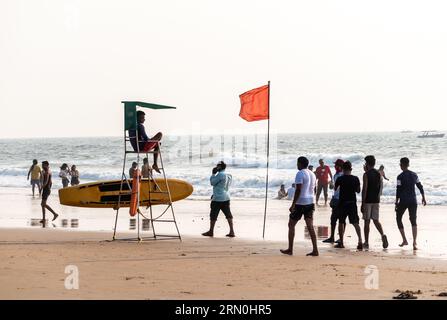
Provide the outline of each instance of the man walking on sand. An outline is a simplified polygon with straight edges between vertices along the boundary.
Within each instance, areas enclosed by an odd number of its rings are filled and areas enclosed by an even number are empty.
[[[416,173],[409,170],[410,160],[406,157],[400,159],[400,166],[402,170],[402,173],[398,175],[397,180],[395,209],[397,224],[402,237],[403,241],[399,246],[403,247],[408,244],[405,234],[402,218],[404,213],[408,209],[410,221],[412,226],[413,242],[413,249],[417,251],[417,221],[416,223],[417,215],[417,201],[415,189],[415,185],[419,190],[422,197],[422,203],[425,207],[426,203],[424,189]]]
[[[328,195],[328,186],[330,182],[333,179],[331,171],[329,167],[330,166],[325,165],[323,159],[319,159],[319,162],[320,166],[316,169],[315,173],[317,181],[317,185],[316,202],[317,206],[319,205],[318,203],[321,192],[323,189],[325,202],[325,206],[327,205]]]
[[[364,223],[364,229],[365,241],[362,248],[369,249],[369,244],[370,222],[372,218],[374,224],[381,236],[383,249],[388,247],[388,241],[386,235],[384,234],[382,226],[379,220],[380,197],[383,183],[383,179],[379,171],[374,168],[376,161],[375,157],[373,155],[369,155],[364,158],[365,162],[364,169],[362,191],[362,200],[361,211],[363,215]]]
[[[52,221],[56,220],[58,216],[58,214],[47,204],[47,200],[51,192],[52,182],[52,175],[50,170],[48,161],[43,161],[42,164],[42,199],[41,203],[43,219],[41,221],[45,227],[45,219],[46,209],[47,209],[53,214],[53,218]]]
[[[315,210],[315,206],[314,199],[316,178],[313,172],[308,169],[309,160],[305,157],[299,157],[297,160],[297,164],[298,172],[295,179],[295,192],[291,207],[289,209],[290,213],[288,227],[289,228],[288,235],[288,248],[284,250],[280,250],[281,253],[289,255],[293,255],[293,250],[295,231],[295,227],[297,223],[303,216],[312,241],[313,251],[307,254],[307,256],[318,256],[319,254],[317,246],[317,241],[315,231],[313,225],[313,213]]]
[[[356,193],[360,193],[360,182],[357,176],[352,176],[352,165],[350,161],[346,161],[343,165],[343,176],[339,177],[335,183],[335,189],[340,188],[339,199],[339,209],[338,213],[339,217],[339,231],[340,241],[334,248],[344,248],[344,237],[346,221],[346,218],[349,217],[349,223],[353,225],[358,237],[358,244],[357,249],[363,251],[361,231],[359,224],[359,219],[356,201]]]

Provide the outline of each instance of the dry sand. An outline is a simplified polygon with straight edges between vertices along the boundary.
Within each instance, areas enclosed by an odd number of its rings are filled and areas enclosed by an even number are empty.
[[[446,299],[433,296],[447,289],[447,263],[443,260],[421,258],[409,255],[391,255],[379,252],[356,252],[348,249],[337,251],[333,249],[321,249],[321,257],[308,257],[302,256],[310,249],[297,244],[295,256],[284,256],[278,252],[285,244],[268,241],[254,241],[220,238],[185,238],[181,243],[177,240],[149,241],[140,243],[102,241],[111,237],[110,233],[32,229],[0,229],[0,299],[391,299],[396,289],[422,291],[419,299]],[[64,284],[66,275],[64,271],[67,265],[76,265],[79,271],[79,290],[66,290]],[[379,290],[365,288],[365,268],[369,265],[377,266],[379,273]]]

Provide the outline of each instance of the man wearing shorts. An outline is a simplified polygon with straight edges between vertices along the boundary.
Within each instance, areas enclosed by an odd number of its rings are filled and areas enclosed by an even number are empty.
[[[331,233],[329,238],[322,241],[325,243],[334,243],[335,241],[335,235],[336,225],[339,218],[338,217],[339,192],[339,189],[334,188],[334,192],[330,202],[330,206],[332,210],[330,219],[331,223]],[[334,163],[334,167],[336,172],[333,177],[334,183],[336,182],[339,177],[343,175],[342,166],[344,162],[342,159],[337,159]],[[339,241],[338,239],[337,244]]]
[[[134,150],[138,152],[148,152],[154,150],[153,158],[154,162],[152,168],[158,173],[160,173],[157,163],[159,150],[159,143],[162,138],[162,133],[158,132],[156,135],[151,138],[148,137],[145,131],[144,123],[145,121],[145,113],[140,110],[137,113],[137,130],[129,130],[129,136],[130,142]],[[138,145],[137,142],[137,136],[138,138]]]
[[[413,249],[417,251],[417,244],[416,240],[417,236],[417,201],[415,189],[415,185],[418,188],[422,196],[422,203],[425,207],[426,203],[424,189],[416,173],[413,172],[408,169],[410,163],[409,158],[405,157],[400,159],[400,166],[402,170],[402,173],[398,175],[397,180],[395,209],[396,211],[396,216],[397,224],[403,240],[400,246],[409,245],[405,235],[402,219],[404,212],[408,209],[410,221],[412,226],[413,242]]]
[[[328,195],[328,188],[329,184],[332,179],[332,174],[330,169],[329,166],[325,165],[323,159],[320,159],[319,162],[320,166],[316,169],[315,173],[317,181],[317,185],[316,204],[318,205],[319,198],[322,190],[324,191],[325,206],[327,205]]]
[[[41,195],[42,188],[41,187],[41,173],[42,171],[38,163],[37,159],[33,159],[33,163],[28,172],[27,179],[28,181],[30,177],[31,174],[31,182],[33,198],[35,194],[35,186],[37,186],[38,187],[39,195]]]
[[[295,183],[296,188],[291,207],[289,209],[290,213],[288,227],[289,228],[288,235],[288,249],[281,249],[280,252],[284,254],[291,255],[293,254],[293,248],[295,232],[295,227],[297,223],[303,216],[312,241],[313,251],[307,254],[307,256],[319,256],[315,231],[313,225],[313,213],[315,210],[314,197],[316,178],[314,174],[308,168],[309,160],[304,157],[299,157],[297,160],[298,173],[296,174]]]
[[[52,182],[52,175],[50,170],[48,161],[43,161],[42,164],[42,199],[41,203],[43,218],[41,221],[45,227],[45,219],[46,209],[47,209],[53,214],[53,218],[52,221],[54,221],[58,216],[58,214],[47,204],[47,200],[51,192]]]
[[[347,216],[349,219],[349,223],[353,225],[356,231],[358,238],[358,243],[357,250],[363,250],[361,232],[359,224],[359,218],[357,208],[356,197],[356,193],[360,193],[360,182],[357,176],[352,176],[352,166],[350,160],[343,163],[343,176],[339,177],[335,183],[335,189],[340,188],[338,212],[339,218],[339,230],[340,242],[334,248],[344,248],[344,236],[346,220]]]
[[[365,162],[364,168],[365,172],[363,175],[362,200],[361,211],[363,215],[364,223],[364,229],[365,241],[363,245],[365,249],[369,249],[370,222],[372,218],[374,224],[381,236],[383,248],[388,248],[388,243],[387,238],[383,231],[383,229],[379,219],[380,197],[383,183],[383,179],[379,171],[374,168],[376,161],[375,157],[373,155],[369,155],[364,158]]]
[[[212,174],[210,178],[210,182],[213,187],[213,192],[212,199],[210,207],[210,229],[206,232],[201,235],[206,236],[213,237],[214,233],[214,228],[219,212],[222,211],[226,218],[230,228],[229,233],[225,236],[230,237],[235,237],[233,226],[233,217],[230,208],[230,198],[228,190],[232,180],[232,176],[225,173],[226,165],[223,161],[220,161],[212,171]]]

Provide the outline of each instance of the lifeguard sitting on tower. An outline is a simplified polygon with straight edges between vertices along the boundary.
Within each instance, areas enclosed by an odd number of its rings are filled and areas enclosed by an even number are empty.
[[[159,150],[159,143],[162,138],[162,134],[163,133],[159,132],[151,138],[148,137],[145,131],[145,128],[143,124],[145,121],[145,113],[141,110],[137,112],[137,129],[129,129],[129,139],[134,151],[139,152],[148,152],[154,149],[154,162],[152,168],[158,173],[160,173],[157,163]]]

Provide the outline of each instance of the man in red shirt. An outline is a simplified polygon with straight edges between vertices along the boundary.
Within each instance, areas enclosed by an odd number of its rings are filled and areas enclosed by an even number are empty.
[[[332,180],[332,174],[329,166],[325,165],[323,159],[320,159],[319,162],[320,166],[317,168],[315,172],[317,181],[317,185],[316,204],[319,205],[318,203],[320,195],[322,190],[324,191],[325,206],[327,206],[328,192],[328,186],[329,184]]]

